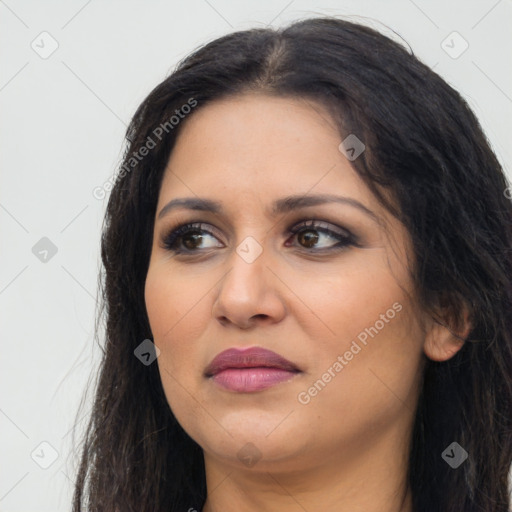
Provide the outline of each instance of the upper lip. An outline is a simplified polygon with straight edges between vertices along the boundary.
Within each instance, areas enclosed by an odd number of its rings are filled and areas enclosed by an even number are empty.
[[[245,349],[231,348],[220,353],[210,362],[205,371],[205,375],[209,377],[229,368],[244,368],[259,367],[278,368],[296,372],[300,371],[297,366],[280,355],[272,351],[259,347]]]

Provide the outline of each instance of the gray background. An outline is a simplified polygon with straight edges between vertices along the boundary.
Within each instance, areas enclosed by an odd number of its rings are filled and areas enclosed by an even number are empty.
[[[479,118],[503,166],[511,170],[512,96],[512,0],[447,1],[407,0],[380,1],[252,0],[200,0],[165,2],[104,1],[92,0],[54,1],[0,0],[0,40],[2,71],[0,76],[1,140],[0,224],[3,238],[0,271],[0,303],[2,335],[0,422],[0,508],[1,512],[69,511],[75,462],[71,429],[77,420],[78,432],[85,424],[91,396],[86,399],[83,416],[74,417],[90,374],[98,361],[99,351],[94,342],[94,332],[100,229],[106,201],[94,198],[93,190],[110,178],[120,160],[125,127],[138,104],[172,69],[177,62],[197,46],[235,29],[281,25],[295,19],[323,14],[340,15],[370,25],[395,38],[394,29],[408,42],[416,54],[463,94]]]

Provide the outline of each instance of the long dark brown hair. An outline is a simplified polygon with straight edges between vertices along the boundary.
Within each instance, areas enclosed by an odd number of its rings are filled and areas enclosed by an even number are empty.
[[[297,97],[326,104],[340,128],[340,141],[351,132],[364,142],[366,150],[352,165],[382,203],[405,224],[413,242],[415,263],[411,272],[421,306],[429,312],[449,311],[455,326],[464,306],[468,309],[473,327],[462,349],[446,363],[427,360],[413,430],[408,472],[415,512],[509,512],[508,475],[512,457],[512,208],[503,171],[474,115],[459,93],[399,44],[368,27],[335,18],[318,18],[298,21],[282,29],[253,29],[228,34],[202,47],[182,61],[172,74],[154,89],[137,110],[126,133],[126,154],[108,202],[101,240],[102,271],[100,293],[107,326],[92,413],[83,440],[72,511],[163,512],[201,510],[207,495],[202,451],[177,422],[165,398],[157,364],[143,365],[133,352],[143,340],[152,338],[144,298],[144,286],[150,257],[155,212],[163,173],[180,130],[194,113],[216,99],[253,91],[281,97]],[[455,470],[442,459],[442,452],[454,441],[467,451],[468,459]]]

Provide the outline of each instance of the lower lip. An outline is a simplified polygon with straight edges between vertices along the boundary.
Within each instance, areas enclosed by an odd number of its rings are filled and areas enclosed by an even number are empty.
[[[253,392],[262,390],[273,386],[279,383],[287,381],[293,378],[298,373],[278,368],[255,367],[253,368],[232,368],[224,370],[212,376],[213,381],[228,390],[239,392]]]

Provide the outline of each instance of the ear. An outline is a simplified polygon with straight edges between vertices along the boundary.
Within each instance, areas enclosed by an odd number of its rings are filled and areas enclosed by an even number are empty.
[[[440,362],[446,361],[453,357],[462,347],[472,328],[468,309],[465,305],[459,317],[456,321],[454,315],[444,314],[440,319],[432,317],[426,334],[424,345],[424,352],[429,359]]]

